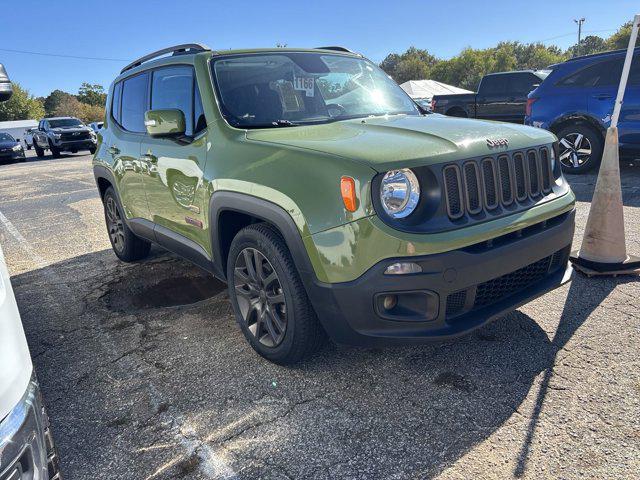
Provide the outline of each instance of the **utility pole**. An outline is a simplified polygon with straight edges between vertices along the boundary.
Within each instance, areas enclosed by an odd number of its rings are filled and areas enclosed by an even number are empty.
[[[582,25],[585,21],[585,17],[578,19],[574,19],[574,21],[578,26],[578,41],[576,49],[576,56],[579,56],[580,52],[581,33],[581,29]]]

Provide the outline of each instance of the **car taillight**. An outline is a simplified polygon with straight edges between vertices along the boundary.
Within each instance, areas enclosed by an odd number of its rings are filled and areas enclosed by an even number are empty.
[[[437,100],[433,99],[431,101],[431,107],[432,111],[435,111],[436,107],[436,101]]]
[[[538,99],[539,98],[531,97],[533,98],[528,98],[527,100],[525,112],[526,116],[531,116],[532,110],[532,106]]]

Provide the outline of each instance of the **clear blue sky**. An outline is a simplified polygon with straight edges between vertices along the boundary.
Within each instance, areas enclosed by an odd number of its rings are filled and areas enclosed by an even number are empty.
[[[347,46],[378,62],[391,52],[401,52],[413,44],[443,58],[451,57],[467,46],[482,48],[492,46],[501,40],[535,41],[540,40],[565,48],[576,42],[577,30],[572,19],[582,16],[586,18],[583,30],[606,37],[640,10],[639,1],[608,0],[464,1],[449,0],[379,1],[290,0],[182,1],[62,0],[34,1],[10,2],[10,13],[3,11],[0,32],[0,62],[5,64],[12,79],[39,96],[44,96],[56,88],[75,93],[82,82],[99,83],[106,87],[127,62],[148,52],[173,44],[196,41],[205,43],[215,49],[274,46],[278,43],[306,47],[334,44]],[[8,52],[1,49],[10,49],[55,54],[121,59],[117,61],[80,60]]]

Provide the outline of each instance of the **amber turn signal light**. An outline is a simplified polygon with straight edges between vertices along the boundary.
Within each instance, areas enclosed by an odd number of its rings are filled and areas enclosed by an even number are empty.
[[[341,189],[341,193],[344,205],[346,210],[352,212],[356,211],[357,207],[357,201],[356,192],[355,181],[352,177],[343,176],[340,183]]]

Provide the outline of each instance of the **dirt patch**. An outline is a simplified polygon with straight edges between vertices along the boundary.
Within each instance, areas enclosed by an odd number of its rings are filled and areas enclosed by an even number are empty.
[[[193,304],[213,297],[226,289],[226,285],[207,273],[186,265],[181,262],[164,262],[150,265],[140,265],[138,269],[132,269],[133,276],[125,277],[111,285],[103,299],[109,310],[120,312],[130,312],[148,309],[174,307]]]

